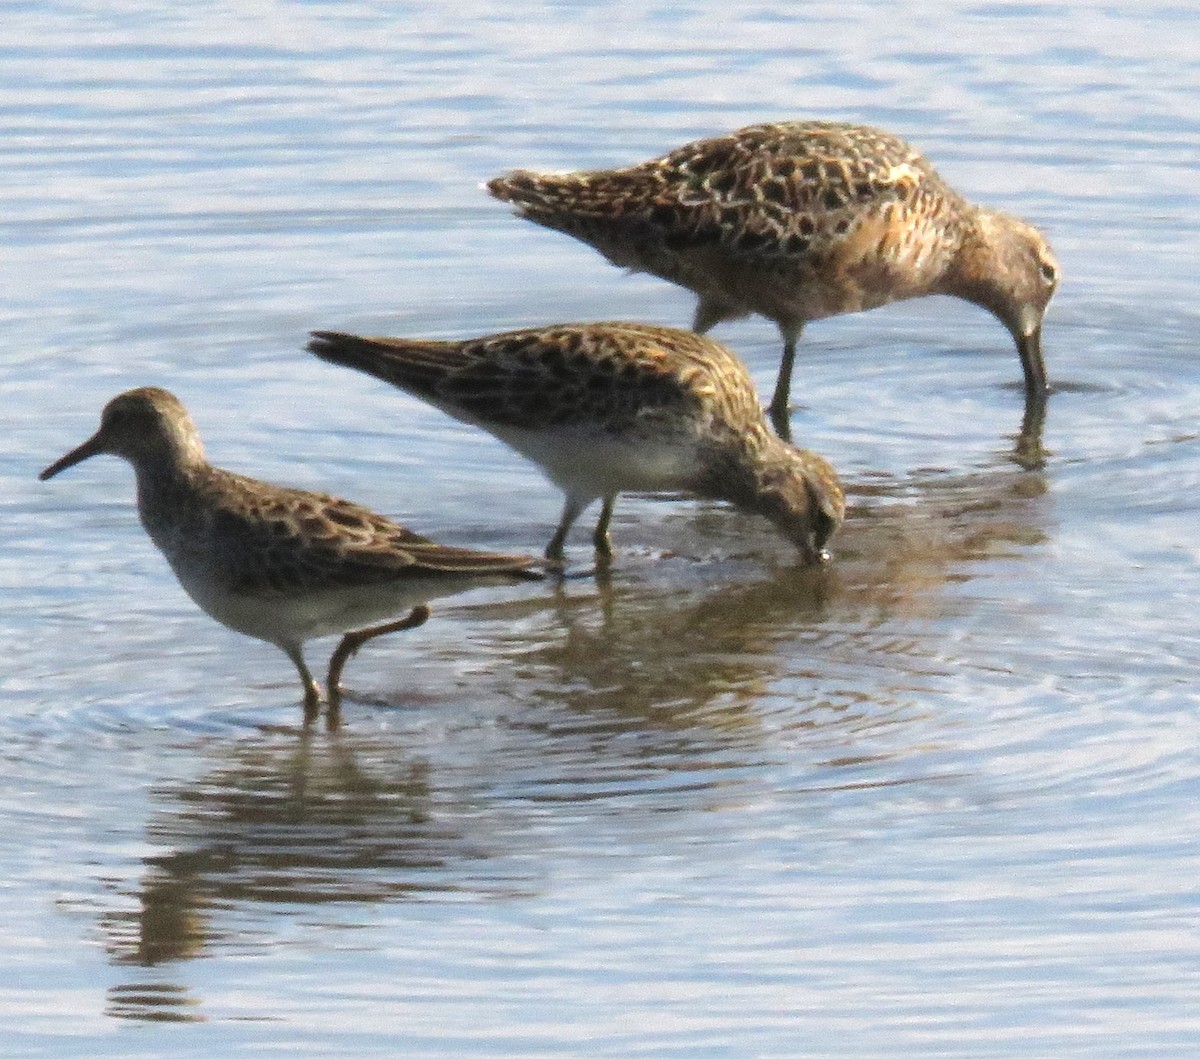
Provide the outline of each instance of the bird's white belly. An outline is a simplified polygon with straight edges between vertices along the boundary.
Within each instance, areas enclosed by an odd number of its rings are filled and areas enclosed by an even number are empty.
[[[217,621],[238,632],[282,646],[297,645],[314,638],[340,634],[399,616],[412,607],[461,589],[455,578],[412,578],[377,586],[354,586],[286,592],[254,593],[233,592],[220,585],[220,577],[206,577],[197,569],[173,562],[173,567],[182,586],[195,603]]]
[[[599,430],[573,429],[539,432],[507,429],[495,432],[499,438],[541,467],[546,475],[563,490],[577,496],[600,497],[626,491],[686,491],[695,480],[699,469],[695,448],[676,437],[661,441],[648,437],[618,437]]]

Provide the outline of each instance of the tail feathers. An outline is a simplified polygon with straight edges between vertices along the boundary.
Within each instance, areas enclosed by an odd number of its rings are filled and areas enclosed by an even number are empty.
[[[523,208],[551,205],[558,197],[552,190],[566,178],[524,170],[516,170],[508,174],[489,180],[485,186],[492,196],[502,201],[512,203]]]
[[[325,361],[358,370],[420,395],[431,394],[437,383],[466,362],[461,342],[367,337],[332,331],[314,331],[307,346],[308,351]]]
[[[485,187],[496,199],[514,204],[522,216],[552,226],[555,218],[618,218],[634,203],[642,203],[653,188],[641,175],[631,170],[616,170],[559,174],[546,174],[523,170],[517,170],[488,182]]]

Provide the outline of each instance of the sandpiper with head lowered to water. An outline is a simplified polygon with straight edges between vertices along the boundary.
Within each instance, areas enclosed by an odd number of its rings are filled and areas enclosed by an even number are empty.
[[[493,196],[515,205],[518,215],[591,244],[616,265],[654,274],[693,290],[699,298],[692,327],[701,334],[719,322],[755,313],[775,321],[784,339],[783,357],[770,409],[777,427],[786,435],[791,376],[797,342],[807,322],[924,295],[949,294],[984,307],[1001,321],[1013,337],[1023,366],[1027,404],[1045,401],[1047,382],[1041,342],[1042,319],[1059,280],[1059,267],[1044,237],[1015,216],[971,204],[949,186],[922,155],[896,136],[867,126],[815,121],[757,124],[725,135],[690,143],[656,159],[623,168],[556,174],[517,170],[486,184]]]
[[[746,366],[724,346],[691,332],[631,323],[600,323],[547,326],[457,341],[362,337],[338,332],[315,331],[308,348],[320,358],[374,375],[469,423],[483,428],[540,466],[566,496],[562,516],[545,554],[561,559],[567,533],[589,503],[601,499],[603,509],[592,540],[601,558],[611,553],[609,526],[615,500],[620,491],[677,492],[730,502],[741,510],[766,516],[809,562],[823,558],[825,544],[844,518],[844,496],[833,467],[817,454],[791,446],[770,430]]]

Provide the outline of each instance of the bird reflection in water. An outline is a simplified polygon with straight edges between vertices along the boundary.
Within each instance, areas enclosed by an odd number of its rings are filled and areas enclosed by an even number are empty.
[[[938,619],[962,604],[945,587],[974,578],[974,563],[1003,555],[1016,558],[1045,539],[1047,481],[1038,471],[1016,471],[1009,462],[965,475],[932,470],[905,476],[848,476],[850,511],[832,563],[817,568],[781,565],[762,578],[762,562],[737,559],[737,524],[708,524],[693,512],[677,551],[686,555],[694,544],[697,561],[677,561],[669,577],[656,557],[653,579],[631,561],[592,596],[568,589],[558,602],[565,636],[544,642],[521,659],[535,684],[530,697],[587,716],[586,728],[597,738],[635,727],[689,732],[687,743],[712,751],[715,732],[761,742],[763,711],[784,711],[796,725],[823,713],[851,722],[850,713],[886,713],[905,699],[909,670],[925,668],[921,656],[940,655]],[[880,659],[888,655],[895,679],[879,681]],[[724,560],[702,557],[713,544],[727,552]],[[546,723],[533,712],[529,724]],[[759,575],[747,584],[748,568]],[[911,635],[896,632],[911,624]]]
[[[528,892],[529,879],[491,870],[487,835],[474,835],[432,810],[428,765],[418,760],[396,760],[395,739],[354,741],[341,735],[326,736],[309,731],[299,735],[268,732],[263,739],[226,748],[229,755],[201,777],[156,792],[164,806],[147,823],[148,841],[168,851],[145,859],[143,873],[129,896],[135,906],[106,911],[99,920],[111,960],[118,965],[143,968],[141,975],[109,990],[111,1015],[153,1021],[201,1018],[194,999],[178,986],[153,981],[144,969],[262,943],[235,927],[220,927],[232,911],[253,906],[289,910],[298,904],[368,903],[469,892],[506,896]]]
[[[113,963],[144,970],[109,993],[113,1016],[151,1020],[201,1018],[195,999],[174,984],[153,981],[145,970],[271,939],[270,918],[299,904],[528,897],[541,892],[540,859],[514,846],[529,831],[520,818],[546,799],[586,802],[603,813],[596,799],[637,793],[660,813],[710,812],[742,803],[745,782],[780,754],[811,791],[926,781],[923,761],[939,728],[924,691],[953,669],[960,646],[945,641],[946,615],[973,604],[960,590],[995,560],[1018,564],[1044,541],[1052,514],[1045,477],[1004,463],[966,475],[929,470],[905,476],[848,475],[851,511],[833,563],[811,568],[764,558],[751,528],[723,511],[667,514],[662,527],[676,554],[633,555],[605,582],[566,581],[559,593],[475,608],[504,628],[489,646],[491,670],[471,670],[420,707],[422,714],[478,697],[494,722],[486,743],[461,752],[487,756],[496,776],[466,774],[460,762],[440,767],[414,755],[405,732],[384,727],[377,733],[267,731],[255,740],[220,746],[221,759],[199,778],[158,790],[161,808],[147,824],[147,840],[166,852],[147,858],[130,907],[107,911],[100,920]],[[236,924],[256,905],[254,938]],[[484,738],[463,724],[461,738]],[[392,708],[377,697],[373,712]]]

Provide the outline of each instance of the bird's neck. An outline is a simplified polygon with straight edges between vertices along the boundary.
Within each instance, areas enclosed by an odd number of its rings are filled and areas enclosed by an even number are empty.
[[[996,271],[995,229],[999,221],[992,211],[973,206],[965,215],[961,224],[958,246],[939,282],[937,292],[959,298],[980,306],[993,313],[997,312],[995,275]]]
[[[177,519],[192,506],[190,502],[200,488],[203,481],[212,471],[201,451],[188,459],[166,458],[141,458],[134,462],[139,514],[146,529],[155,537],[155,527]]]
[[[705,462],[708,472],[696,490],[698,495],[726,500],[743,509],[752,506],[760,491],[760,475],[763,467],[785,459],[788,446],[764,424],[730,435],[724,444],[714,446]]]

